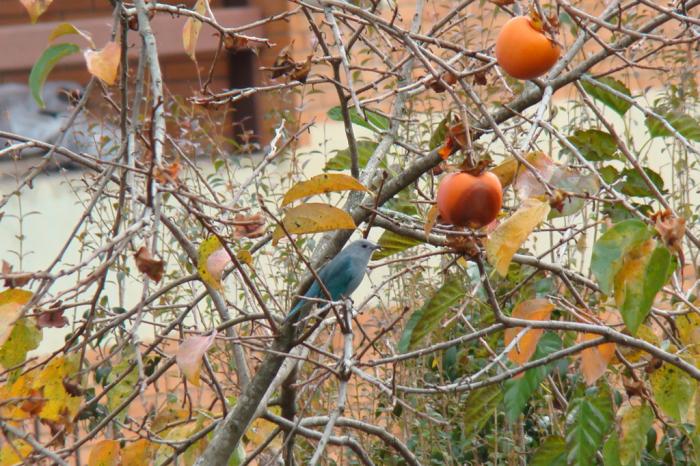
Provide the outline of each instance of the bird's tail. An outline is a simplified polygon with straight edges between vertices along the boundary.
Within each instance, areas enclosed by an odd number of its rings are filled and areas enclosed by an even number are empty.
[[[307,302],[303,299],[300,299],[299,301],[286,316],[284,321],[285,323],[292,319],[296,313],[298,313]]]

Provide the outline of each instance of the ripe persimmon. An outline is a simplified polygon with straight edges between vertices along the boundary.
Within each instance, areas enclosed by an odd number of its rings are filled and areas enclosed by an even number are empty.
[[[525,80],[533,79],[546,73],[556,62],[560,55],[560,48],[539,29],[535,26],[530,18],[526,16],[518,16],[509,20],[500,31],[496,41],[495,52],[498,63],[512,77]]]
[[[448,174],[441,180],[437,193],[437,204],[440,215],[444,221],[457,226],[468,226],[472,228],[480,228],[490,223],[497,217],[502,205],[502,186],[497,176],[490,172],[484,172],[477,176],[464,172]]]

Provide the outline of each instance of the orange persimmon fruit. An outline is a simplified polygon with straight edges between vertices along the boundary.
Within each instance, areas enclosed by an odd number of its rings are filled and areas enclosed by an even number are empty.
[[[530,18],[526,16],[518,16],[509,20],[500,31],[496,41],[495,52],[498,63],[510,76],[524,80],[534,79],[546,73],[557,61],[561,52],[560,48],[539,29],[535,26]]]
[[[490,172],[484,172],[476,176],[465,172],[447,174],[442,180],[439,185],[437,193],[437,204],[440,215],[443,220],[457,226],[467,226],[471,228],[480,228],[492,222],[498,215],[502,206],[502,187],[498,177]]]

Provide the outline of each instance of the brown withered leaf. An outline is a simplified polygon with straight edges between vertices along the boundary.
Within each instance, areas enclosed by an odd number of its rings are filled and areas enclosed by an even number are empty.
[[[474,85],[479,85],[483,86],[487,84],[487,72],[486,70],[482,70],[475,73],[474,73],[473,77],[473,81]]]
[[[272,68],[271,78],[277,78],[288,74],[294,70],[296,66],[296,62],[292,59],[289,53],[294,41],[291,41],[289,45],[285,47],[281,50],[276,58]]]
[[[265,233],[266,227],[264,215],[257,213],[248,217],[238,213],[234,218],[235,226],[234,235],[234,239],[249,238],[255,238],[263,236]]]
[[[631,398],[631,397],[635,396],[642,397],[645,392],[644,383],[640,380],[636,380],[625,378],[623,378],[623,386],[626,392],[627,396]]]
[[[441,93],[446,91],[447,89],[446,85],[450,86],[457,82],[457,77],[449,71],[446,71],[440,75],[441,81],[437,79],[433,79],[429,81],[428,85],[431,89],[437,93]]]
[[[670,210],[655,212],[650,218],[655,222],[655,228],[666,245],[670,249],[678,254],[682,254],[682,241],[685,234],[685,230],[686,220],[681,217],[674,217]]]
[[[224,38],[224,45],[226,49],[235,52],[248,49],[250,45],[250,41],[244,37],[227,34]]]
[[[62,382],[63,386],[66,392],[72,396],[76,397],[80,397],[84,395],[85,390],[76,383],[72,381],[67,377],[63,377]]]
[[[21,404],[20,409],[25,412],[33,416],[37,416],[42,410],[46,404],[46,400],[43,395],[42,389],[30,389],[28,394],[28,398]]]
[[[160,184],[164,184],[168,183],[177,184],[178,180],[179,173],[182,167],[179,161],[176,160],[170,164],[162,168],[160,167],[155,167],[154,172],[154,179]]]
[[[290,73],[290,77],[292,80],[296,80],[302,83],[306,83],[308,76],[310,72],[312,63],[311,61],[312,55],[309,55],[307,59],[304,63],[299,64],[295,64],[295,69]]]
[[[68,320],[63,315],[65,310],[62,306],[62,302],[58,301],[47,310],[41,311],[36,317],[36,323],[38,328],[62,328],[68,324]]]
[[[1,268],[1,273],[6,277],[4,283],[4,287],[9,288],[19,288],[25,285],[30,281],[32,277],[32,273],[24,273],[20,272],[12,274],[12,267],[7,261],[3,260]]]
[[[157,282],[161,281],[164,271],[164,262],[161,260],[154,259],[150,252],[146,246],[142,246],[134,255],[135,260],[138,270]]]
[[[479,239],[470,236],[460,235],[447,235],[447,246],[455,250],[464,254],[469,257],[476,257],[479,253]]]

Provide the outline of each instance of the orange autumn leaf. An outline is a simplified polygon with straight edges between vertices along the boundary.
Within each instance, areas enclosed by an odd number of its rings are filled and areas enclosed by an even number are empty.
[[[615,353],[615,343],[606,343],[584,349],[581,353],[581,372],[588,386],[593,385],[605,372],[608,365]],[[578,336],[577,343],[581,343],[587,341],[594,340],[600,337],[598,334],[586,333]]]
[[[432,205],[428,212],[426,216],[426,222],[424,226],[424,232],[427,240],[429,236],[437,221],[439,214],[439,210],[437,205]]]
[[[178,160],[162,168],[158,167],[154,168],[154,179],[160,184],[165,184],[169,182],[177,185],[178,177],[179,173],[182,167]]]
[[[88,466],[116,466],[120,464],[120,445],[118,440],[102,440],[92,447],[88,460]]]
[[[547,320],[555,306],[546,299],[531,299],[518,304],[513,311],[511,317],[525,320],[542,321]],[[542,329],[529,329],[524,335],[513,349],[508,354],[508,358],[513,362],[520,365],[524,364],[531,358],[535,351],[538,342],[544,330]],[[514,327],[506,330],[505,335],[505,345],[508,346],[518,334],[522,331],[523,327]]]
[[[108,42],[103,49],[98,51],[92,50],[85,50],[84,55],[88,70],[92,75],[98,78],[107,84],[112,85],[116,83],[121,56],[121,48],[119,44],[115,42]]]

